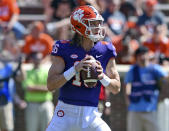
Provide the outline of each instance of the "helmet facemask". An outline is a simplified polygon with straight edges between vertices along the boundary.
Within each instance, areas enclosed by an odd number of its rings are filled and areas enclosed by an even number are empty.
[[[99,19],[85,19],[81,22],[86,26],[86,30],[85,33],[86,37],[87,37],[93,41],[96,42],[100,40],[103,40],[105,35],[105,27],[103,25],[103,19],[102,17]]]

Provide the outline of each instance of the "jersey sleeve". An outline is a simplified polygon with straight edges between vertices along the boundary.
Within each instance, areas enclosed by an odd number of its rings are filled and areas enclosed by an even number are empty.
[[[168,76],[168,74],[160,65],[156,65],[154,66],[155,74],[156,77],[159,81],[160,78]]]
[[[16,1],[17,0],[11,0],[11,3],[10,4],[12,13],[17,14],[21,13],[20,12],[20,10]]]
[[[116,57],[117,55],[116,50],[113,44],[112,43],[108,43],[107,45],[108,51],[108,55],[111,57]]]
[[[55,42],[52,49],[51,55],[54,56],[61,56],[61,58],[64,54],[64,47],[62,43],[60,42],[62,41],[55,41]]]

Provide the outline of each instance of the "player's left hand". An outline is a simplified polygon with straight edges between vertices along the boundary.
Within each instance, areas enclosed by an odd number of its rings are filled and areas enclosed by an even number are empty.
[[[91,66],[91,62],[88,60],[92,59],[92,56],[87,56],[80,61],[80,62],[75,65],[75,68],[76,72],[81,72],[79,71],[83,70],[87,72],[87,68],[84,67],[90,67]]]
[[[97,69],[98,77],[99,80],[103,79],[104,73],[103,74],[103,69],[101,63],[98,61],[96,61],[97,65]]]

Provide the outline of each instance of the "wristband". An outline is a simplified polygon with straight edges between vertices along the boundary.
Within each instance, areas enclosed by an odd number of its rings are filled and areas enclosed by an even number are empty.
[[[104,75],[103,77],[104,78],[100,80],[101,84],[105,87],[107,87],[109,85],[111,80],[108,76]]]
[[[63,73],[64,76],[67,81],[69,81],[76,73],[76,71],[73,65],[72,67],[68,69],[68,70]]]

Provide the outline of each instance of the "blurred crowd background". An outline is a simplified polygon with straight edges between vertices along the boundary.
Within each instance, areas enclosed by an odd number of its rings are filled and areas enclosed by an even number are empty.
[[[56,40],[64,40],[71,39],[73,35],[70,26],[69,17],[73,9],[78,6],[87,4],[96,7],[102,15],[104,19],[104,23],[106,27],[106,36],[104,40],[112,42],[115,45],[118,56],[116,60],[117,64],[134,64],[133,52],[141,45],[147,46],[150,50],[153,62],[165,65],[168,63],[167,60],[169,56],[168,28],[168,22],[167,5],[167,1],[145,0],[78,0],[20,0],[12,0],[6,3],[10,8],[9,14],[5,14],[9,11],[0,11],[2,12],[0,17],[1,49],[6,48],[11,51],[13,57],[17,57],[24,54],[26,59],[33,52],[41,52],[45,58],[49,54],[52,48],[53,42]],[[0,6],[4,6],[3,2]],[[1,10],[5,10],[6,9],[1,8]],[[9,47],[13,47],[10,50]]]
[[[135,63],[134,51],[143,45],[149,48],[150,58],[151,62],[159,64],[165,67],[169,67],[169,34],[168,30],[169,14],[169,0],[90,0],[0,0],[0,59],[1,63],[12,63],[12,73],[5,76],[10,80],[11,100],[15,106],[14,116],[15,122],[15,131],[25,131],[24,118],[24,110],[28,105],[32,98],[32,94],[26,91],[32,90],[31,86],[36,86],[38,91],[38,86],[41,85],[45,86],[45,78],[47,75],[45,71],[42,71],[42,74],[38,73],[34,70],[30,70],[33,72],[27,72],[23,70],[21,64],[33,64],[35,68],[40,68],[38,64],[44,65],[51,62],[50,53],[55,40],[64,40],[71,39],[73,35],[70,25],[69,17],[73,9],[80,5],[93,5],[102,15],[104,19],[104,24],[106,28],[106,35],[104,40],[107,41],[112,42],[116,48],[117,54],[118,54],[116,60],[117,64],[128,65]],[[119,131],[125,131],[125,120],[121,121],[122,126],[120,128],[120,123],[112,124]],[[125,109],[122,109],[122,114],[119,114],[110,120],[111,121],[118,117],[125,119]],[[42,95],[44,95],[46,99],[52,101],[55,105],[55,100],[53,99],[51,94],[47,93]],[[31,73],[40,75],[41,77],[37,77],[34,82],[32,79]],[[30,89],[25,90],[25,86],[30,87]],[[116,97],[117,102],[123,98],[118,99]],[[56,92],[53,97],[57,96]],[[124,106],[124,102],[120,105]],[[40,97],[34,99],[41,99]],[[25,68],[28,69],[29,65]],[[40,90],[42,92],[46,92],[41,90]]]

